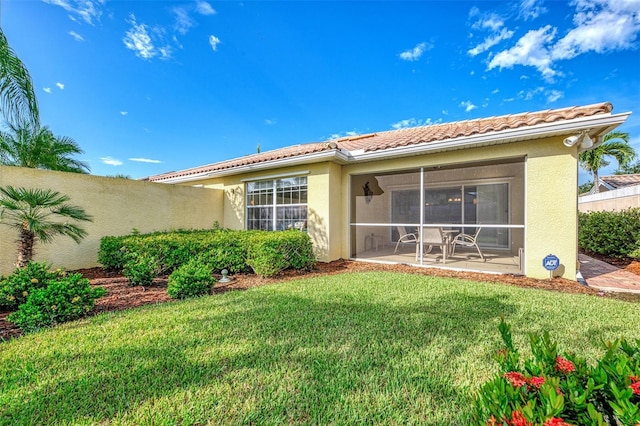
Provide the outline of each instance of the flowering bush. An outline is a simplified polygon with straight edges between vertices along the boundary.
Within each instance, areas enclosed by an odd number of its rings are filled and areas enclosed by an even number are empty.
[[[510,326],[501,320],[499,328],[505,347],[497,352],[495,358],[500,367],[500,375],[482,386],[476,398],[474,409],[474,423],[480,425],[532,426],[625,425],[640,426],[640,340],[633,345],[622,339],[607,343],[605,356],[594,366],[588,365],[585,359],[570,353],[559,354],[556,343],[551,340],[548,333],[529,335],[532,357],[523,361],[513,344]]]
[[[16,269],[13,273],[5,278],[0,277],[0,309],[7,310],[13,310],[26,301],[27,297],[36,289],[46,287],[48,281],[63,277],[67,273],[60,269],[53,271],[49,270],[50,266],[45,262],[41,263],[30,261],[25,267]]]
[[[102,287],[92,288],[88,280],[80,274],[71,274],[64,277],[48,281],[46,287],[34,290],[28,297],[25,303],[21,304],[17,311],[7,317],[8,321],[15,323],[25,332],[31,332],[60,323],[77,319],[83,317],[94,307],[95,300],[107,293]]]

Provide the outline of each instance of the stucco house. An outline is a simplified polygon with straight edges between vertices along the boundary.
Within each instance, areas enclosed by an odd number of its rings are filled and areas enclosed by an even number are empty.
[[[591,105],[524,113],[357,135],[328,141],[298,145],[146,178],[153,182],[214,188],[224,191],[221,217],[225,228],[280,230],[296,227],[304,229],[312,239],[319,261],[329,261],[341,258],[525,275],[548,279],[549,271],[543,267],[543,259],[552,253],[561,261],[554,275],[576,280],[577,267],[577,181],[578,153],[602,142],[602,137],[624,122],[630,113],[613,114],[610,102]],[[475,244],[462,245],[461,233],[476,238]]]

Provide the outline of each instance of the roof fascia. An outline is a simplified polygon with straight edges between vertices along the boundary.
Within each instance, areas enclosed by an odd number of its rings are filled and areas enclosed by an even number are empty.
[[[346,153],[339,149],[335,149],[330,151],[325,151],[298,156],[245,165],[216,171],[204,172],[192,175],[183,176],[155,181],[158,183],[169,183],[173,184],[199,181],[204,179],[222,177],[272,169],[276,168],[285,167],[315,163],[326,161],[332,161],[341,164],[346,164],[349,160]]]

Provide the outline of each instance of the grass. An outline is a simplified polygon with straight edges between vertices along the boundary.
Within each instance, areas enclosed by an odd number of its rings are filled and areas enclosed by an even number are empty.
[[[573,350],[594,359],[603,353],[600,341],[620,337],[640,339],[640,324],[637,320],[638,305],[590,296],[572,295],[452,279],[393,273],[371,272],[319,277],[116,313],[106,314],[0,344],[0,423],[5,424],[266,424],[413,424],[444,425],[469,423],[473,392],[497,370],[491,356],[500,344],[497,328],[501,315],[512,325],[516,342],[525,350],[527,333],[548,329],[562,350]]]

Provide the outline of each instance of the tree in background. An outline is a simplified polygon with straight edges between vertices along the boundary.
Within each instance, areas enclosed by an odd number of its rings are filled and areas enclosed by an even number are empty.
[[[589,181],[578,186],[578,195],[587,193],[591,190],[593,186],[593,182],[591,181]]]
[[[80,173],[87,173],[90,169],[86,163],[74,159],[70,156],[84,152],[72,138],[56,136],[48,127],[35,126],[28,122],[22,121],[17,124],[7,123],[8,131],[0,131],[0,164],[23,167],[53,170]]]
[[[9,186],[0,188],[0,223],[17,229],[19,233],[17,267],[22,268],[33,258],[34,251],[33,247],[38,240],[44,243],[50,243],[55,236],[61,235],[71,237],[77,244],[88,234],[85,230],[73,223],[77,221],[92,221],[92,217],[80,207],[67,204],[70,198],[58,192],[50,190],[18,188]]]
[[[26,68],[9,45],[7,39],[0,27],[0,110],[6,121],[10,122],[27,121],[34,123],[39,122],[39,112],[34,88],[32,80]]]
[[[598,171],[602,168],[610,164],[606,157],[611,157],[615,158],[619,165],[619,167],[623,167],[629,164],[636,156],[635,150],[629,144],[629,134],[622,132],[610,132],[604,138],[604,142],[595,148],[581,152],[579,155],[579,162],[582,168],[592,173],[596,192],[599,192],[599,180]]]
[[[635,163],[626,165],[620,165],[617,170],[614,171],[615,176],[616,175],[631,174],[640,174],[640,161],[636,161]]]

